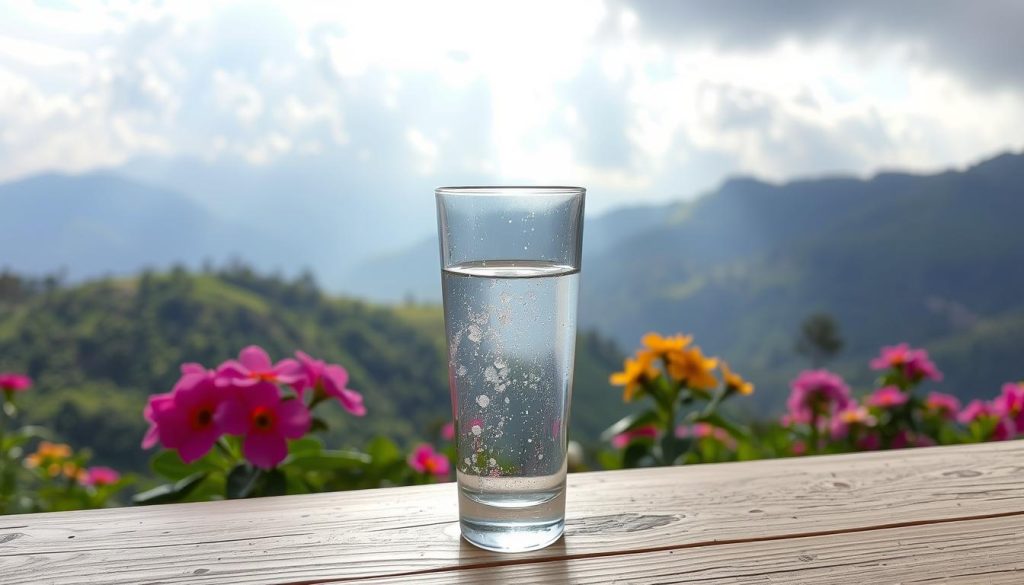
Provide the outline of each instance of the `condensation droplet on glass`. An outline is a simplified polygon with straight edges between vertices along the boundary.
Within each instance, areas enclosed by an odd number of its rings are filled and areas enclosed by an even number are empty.
[[[537,460],[541,460],[545,457],[544,456],[543,454],[538,454],[537,458],[539,459]]]
[[[488,396],[484,395],[479,395],[476,400],[477,404],[482,408],[486,408],[489,404],[490,400]]]
[[[510,401],[509,397],[505,397],[504,401],[506,405],[510,403]]]
[[[499,356],[493,362],[495,367],[499,369],[504,369],[508,366],[506,362],[503,358]]]
[[[480,425],[474,425],[471,427],[471,431],[474,436],[480,436],[482,432],[482,429]]]
[[[530,437],[528,440],[528,443],[532,443],[533,441],[532,437],[531,439]]]
[[[458,369],[457,370],[457,375],[460,376],[465,376],[467,372],[467,368],[463,365],[459,365]]]
[[[468,329],[468,333],[467,336],[469,340],[475,343],[481,342],[483,330],[476,324],[471,324]]]
[[[484,380],[489,383],[498,383],[499,381],[497,370],[492,366],[488,366],[484,372]]]
[[[496,466],[497,462],[496,463],[496,459],[492,458],[491,457],[488,461],[489,466]]]

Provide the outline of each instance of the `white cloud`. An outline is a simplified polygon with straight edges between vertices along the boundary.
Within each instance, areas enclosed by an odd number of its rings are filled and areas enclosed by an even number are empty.
[[[262,96],[255,86],[246,81],[243,75],[233,74],[219,69],[214,72],[213,79],[213,86],[214,96],[222,113],[235,116],[242,125],[251,125],[262,115],[264,108]]]
[[[849,26],[812,27],[835,16],[823,9],[799,18],[780,9],[763,18],[769,30],[753,36],[757,19],[730,21],[728,11],[698,10],[681,42],[671,35],[672,13],[663,21],[643,3],[625,8],[616,3],[570,2],[486,6],[476,2],[418,3],[124,4],[100,1],[72,2],[66,10],[21,3],[0,6],[0,102],[0,180],[51,169],[79,170],[120,164],[137,156],[200,157],[213,163],[226,159],[264,167],[308,156],[375,166],[392,175],[423,174],[454,183],[465,177],[503,182],[583,183],[592,188],[592,209],[636,199],[656,199],[696,193],[720,181],[725,173],[748,172],[772,178],[837,171],[867,173],[882,167],[929,169],[962,164],[1001,149],[1024,147],[1016,129],[1024,127],[1021,87],[981,85],[962,68],[943,68],[921,54],[938,55],[934,23],[920,30],[890,14],[891,26],[873,27],[869,42],[855,43]]]

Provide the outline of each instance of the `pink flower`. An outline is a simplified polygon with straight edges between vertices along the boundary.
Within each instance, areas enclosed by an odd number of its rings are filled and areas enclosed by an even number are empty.
[[[993,402],[993,407],[1000,415],[1009,419],[1013,424],[1015,428],[1024,430],[1024,383],[1007,383],[1003,385],[1001,393]]]
[[[453,440],[455,435],[454,426],[453,422],[448,422],[442,426],[441,431],[441,436],[443,440],[449,441]]]
[[[958,416],[958,420],[963,424],[969,424],[982,419],[992,419],[996,421],[990,436],[990,440],[1008,440],[1015,436],[1017,427],[1012,419],[1004,416],[1003,404],[999,404],[1001,397],[991,403],[974,400],[968,404]]]
[[[659,433],[658,429],[654,425],[649,425],[625,431],[616,435],[611,439],[611,443],[614,448],[621,449],[625,447],[635,440],[640,439],[655,439]]]
[[[215,414],[224,401],[232,394],[232,390],[216,386],[213,374],[194,364],[182,365],[183,374],[170,394],[152,396],[143,414],[152,425],[143,441],[143,446],[153,446],[157,440],[167,448],[178,450],[182,460],[188,463],[198,460],[208,453],[222,433],[215,419]]]
[[[9,392],[23,391],[32,386],[32,380],[28,376],[15,373],[0,373],[0,391]]]
[[[909,446],[911,442],[911,436],[909,432],[905,430],[900,430],[893,438],[891,445],[892,449],[900,449],[905,448]]]
[[[120,479],[120,473],[110,467],[99,466],[88,468],[79,482],[87,486],[100,486],[114,484]]]
[[[882,408],[890,408],[905,404],[909,399],[908,395],[895,386],[886,386],[875,391],[867,400],[867,405]]]
[[[791,446],[791,450],[794,455],[804,455],[807,451],[807,447],[805,441],[794,441]]]
[[[428,474],[438,477],[447,477],[449,473],[450,465],[448,458],[441,453],[435,451],[431,445],[427,444],[419,444],[408,457],[408,463],[413,469],[419,473]]]
[[[881,446],[881,442],[879,436],[875,434],[868,434],[857,440],[857,449],[863,451],[878,450]]]
[[[960,409],[960,401],[953,395],[937,392],[931,392],[928,396],[925,402],[925,408],[930,412],[942,418],[951,419],[956,418],[956,414]]]
[[[229,360],[220,365],[217,370],[217,383],[221,386],[249,387],[262,382],[282,384],[291,384],[296,383],[303,378],[299,363],[292,359],[284,359],[272,365],[269,355],[259,346],[252,345],[241,350],[238,360]]]
[[[163,413],[163,412],[174,408],[174,401],[173,396],[169,393],[163,394],[151,395],[144,409],[143,414],[145,419],[150,425],[142,441],[141,445],[143,449],[148,449],[156,445],[160,440],[159,431],[159,427],[157,423],[157,412]]]
[[[791,384],[791,393],[787,401],[791,421],[799,423],[810,423],[814,417],[829,416],[848,407],[852,402],[849,389],[840,376],[826,370],[804,370]]]
[[[299,376],[291,385],[301,395],[307,389],[312,388],[317,396],[328,396],[337,399],[344,409],[356,416],[362,416],[366,414],[366,409],[363,403],[363,398],[361,394],[347,387],[349,376],[347,370],[339,365],[327,364],[322,360],[316,359],[301,351],[296,352]]]
[[[309,430],[311,423],[310,413],[301,400],[295,399],[282,400],[278,388],[270,382],[259,382],[223,402],[215,414],[218,422],[226,433],[244,436],[243,454],[255,466],[264,469],[272,469],[287,457],[287,439],[299,439]]]
[[[958,421],[963,424],[969,424],[980,418],[991,416],[996,416],[996,413],[990,404],[977,399],[971,401],[957,416]]]
[[[927,378],[935,380],[942,380],[942,375],[931,360],[926,350],[922,349],[913,349],[906,343],[901,343],[894,346],[883,347],[879,356],[870,361],[870,367],[875,370],[898,369],[910,382],[917,382]]]

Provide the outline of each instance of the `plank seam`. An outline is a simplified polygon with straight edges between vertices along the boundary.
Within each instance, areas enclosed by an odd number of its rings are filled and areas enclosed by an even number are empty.
[[[961,522],[966,522],[1024,516],[1024,511],[1008,512],[940,519],[898,522],[861,527],[792,533],[778,535],[746,538],[720,539],[619,551],[597,552],[524,559],[510,559],[501,561],[477,563],[394,573],[345,578],[339,579],[335,578],[297,581],[290,581],[279,585],[316,585],[339,584],[385,578],[404,577],[413,577],[419,575],[518,565],[536,564],[552,562],[621,556],[716,546],[768,542],[858,533]]]

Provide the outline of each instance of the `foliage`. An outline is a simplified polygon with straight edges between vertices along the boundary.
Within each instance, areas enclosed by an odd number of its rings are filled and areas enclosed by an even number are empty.
[[[22,369],[36,380],[36,390],[22,400],[25,422],[46,426],[75,446],[91,448],[98,463],[145,473],[148,460],[136,445],[147,427],[139,415],[149,395],[168,391],[178,378],[177,364],[189,362],[216,363],[241,347],[255,343],[278,355],[296,348],[313,348],[327,361],[347,364],[351,387],[364,391],[367,408],[375,414],[357,424],[336,409],[322,414],[329,430],[317,436],[331,448],[356,449],[378,436],[386,436],[406,450],[428,430],[437,429],[450,418],[442,311],[439,306],[411,305],[388,307],[324,295],[308,275],[287,279],[277,275],[260,275],[241,263],[197,273],[176,269],[166,273],[144,272],[136,278],[109,278],[71,286],[54,277],[39,280],[0,273],[0,368]],[[618,350],[593,333],[580,335],[575,373],[577,402],[571,428],[586,443],[596,442],[601,430],[615,419],[615,399],[604,391],[607,376],[620,358]]]
[[[612,468],[678,464],[726,460],[734,454],[737,440],[748,441],[748,432],[727,420],[718,410],[720,404],[736,395],[749,395],[753,393],[753,385],[731,371],[727,364],[715,358],[705,357],[700,348],[692,345],[692,337],[680,335],[665,338],[656,333],[649,333],[643,337],[643,347],[625,361],[623,371],[613,374],[610,379],[612,384],[624,387],[623,401],[629,402],[637,398],[648,399],[648,408],[625,417],[605,431],[605,436],[618,451],[600,453],[599,458],[603,467]],[[721,382],[713,375],[716,368],[722,374]]]
[[[297,350],[295,359],[288,358],[272,363],[266,351],[256,345],[242,349],[238,360],[227,360],[212,371],[198,364],[182,364],[182,375],[170,393],[151,396],[144,414],[151,427],[142,442],[145,448],[160,443],[165,449],[152,458],[152,470],[170,482],[134,496],[137,504],[163,503],[201,499],[231,499],[423,482],[449,476],[449,459],[422,444],[404,461],[395,445],[382,437],[372,442],[367,453],[351,450],[327,450],[313,433],[326,432],[329,426],[316,409],[332,403],[358,418],[367,413],[361,394],[347,387],[349,377],[346,368],[319,360]]]
[[[1024,436],[1024,382],[1004,383],[1000,394],[991,401],[974,400],[963,409],[955,396],[934,391],[922,396],[918,388],[926,381],[943,378],[927,351],[903,343],[883,348],[869,366],[880,373],[872,389],[856,398],[842,377],[827,370],[806,370],[793,380],[785,414],[779,422],[755,421],[748,430],[715,413],[717,396],[726,397],[741,392],[743,381],[721,364],[725,385],[714,395],[692,389],[692,383],[681,379],[672,369],[672,355],[690,344],[691,337],[679,335],[666,339],[649,333],[635,358],[627,359],[624,370],[613,376],[612,383],[626,386],[625,400],[640,396],[652,398],[653,408],[623,419],[604,434],[615,451],[603,451],[599,456],[602,465],[611,468],[737,460],[914,447],[1009,439]],[[693,424],[672,430],[678,406],[698,407],[683,418]],[[653,366],[661,358],[664,370]]]
[[[621,344],[630,344],[651,328],[672,324],[696,336],[706,350],[728,356],[732,364],[758,383],[758,394],[749,403],[751,412],[777,411],[784,400],[788,383],[808,362],[792,352],[794,327],[812,311],[827,311],[842,325],[845,348],[827,365],[861,388],[873,383],[863,365],[881,345],[897,338],[928,347],[944,367],[947,382],[962,399],[978,398],[1020,372],[1020,348],[1024,346],[1024,235],[1018,225],[1024,206],[1019,187],[1024,177],[1024,154],[1003,155],[964,170],[930,175],[887,173],[868,179],[822,179],[777,183],[738,178],[693,201],[610,213],[602,218],[619,238],[588,257],[580,291],[581,323],[613,336]],[[651,220],[630,230],[630,215],[645,211]]]
[[[1008,383],[1003,386],[1002,394],[990,402],[974,401],[961,410],[959,400],[954,396],[934,391],[923,397],[916,390],[926,380],[940,380],[942,375],[926,351],[901,344],[882,348],[880,355],[870,362],[871,368],[880,372],[873,389],[858,399],[853,399],[841,377],[823,370],[803,372],[793,383],[787,413],[780,422],[789,446],[787,454],[832,453],[1010,439],[1024,434],[1024,383]]]
[[[0,393],[3,397],[0,412],[0,514],[57,511],[104,507],[115,500],[121,490],[134,482],[135,478],[106,467],[88,467],[90,455],[87,451],[74,452],[68,445],[49,442],[50,432],[45,428],[28,425],[17,427],[18,410],[15,404],[16,396],[22,394],[31,387],[31,379],[24,375],[0,373]],[[36,449],[29,453],[29,447],[34,444]]]

